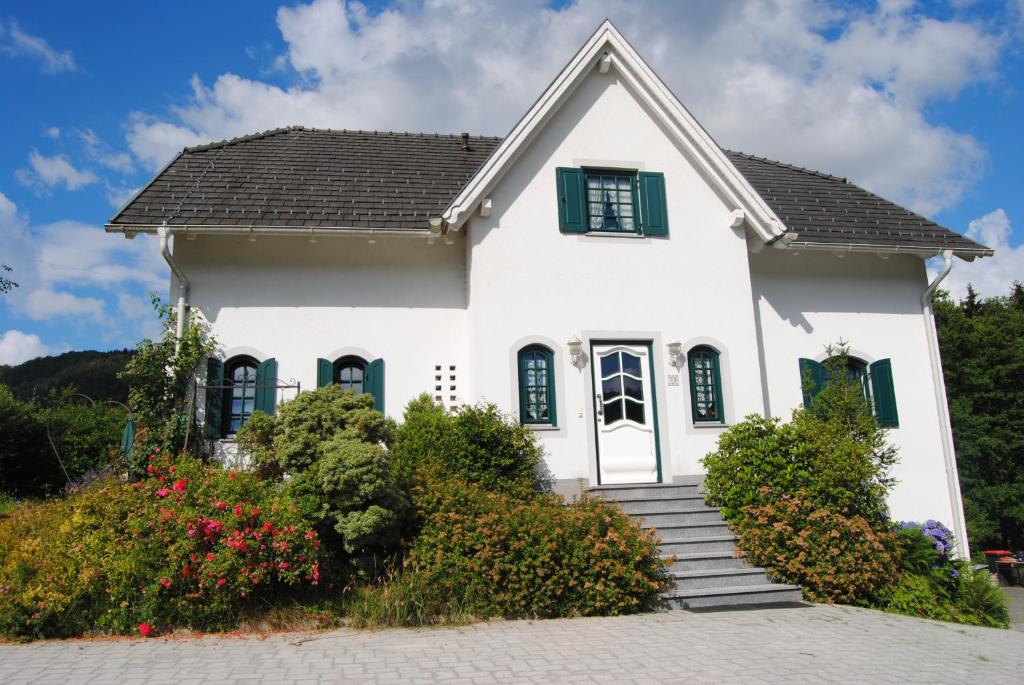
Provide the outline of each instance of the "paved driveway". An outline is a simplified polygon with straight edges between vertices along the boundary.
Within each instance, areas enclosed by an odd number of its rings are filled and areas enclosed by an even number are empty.
[[[263,639],[256,637],[44,642],[25,645],[0,645],[0,683],[195,683],[438,682],[481,683],[504,682],[559,683],[741,682],[1020,683],[1024,678],[1024,633],[958,626],[857,609],[819,605],[803,607],[698,614],[678,611],[630,617],[500,622],[457,628],[277,635]]]

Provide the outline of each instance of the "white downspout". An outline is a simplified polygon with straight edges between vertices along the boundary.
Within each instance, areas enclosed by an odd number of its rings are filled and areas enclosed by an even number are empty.
[[[158,229],[161,253],[164,259],[169,266],[179,285],[179,292],[177,306],[175,341],[175,353],[179,353],[181,343],[185,330],[185,324],[187,304],[189,294],[190,284],[180,267],[174,259],[170,251],[169,242],[169,230],[165,221]]]
[[[940,436],[945,463],[947,485],[953,519],[952,524],[955,537],[955,552],[957,557],[965,560],[969,559],[967,532],[958,475],[952,431],[940,354],[937,332],[932,306],[932,297],[938,286],[951,271],[953,263],[953,254],[951,250],[943,250],[944,268],[928,286],[922,296],[922,303],[929,354],[935,392],[935,398],[940,424]]]

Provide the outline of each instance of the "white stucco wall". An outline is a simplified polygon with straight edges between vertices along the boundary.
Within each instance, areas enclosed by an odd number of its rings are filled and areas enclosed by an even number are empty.
[[[429,246],[424,239],[399,237],[368,239],[347,237],[321,238],[314,244],[302,238],[261,237],[251,243],[246,237],[202,236],[192,241],[175,239],[174,253],[191,282],[191,303],[209,321],[223,359],[238,353],[277,360],[281,381],[297,380],[303,389],[316,388],[316,358],[334,359],[348,353],[385,360],[386,413],[399,418],[407,401],[419,393],[434,390],[434,366],[444,366],[444,392],[447,401],[449,366],[456,366],[456,394],[462,398],[466,355],[464,251],[458,240],[449,246],[440,241]],[[294,390],[281,390],[278,400],[294,397]]]
[[[873,255],[847,255],[841,258],[831,253],[786,251],[767,249],[751,257],[754,291],[758,305],[764,341],[765,376],[772,415],[786,417],[803,403],[798,358],[825,359],[825,346],[843,340],[850,344],[851,354],[868,362],[890,358],[900,426],[889,431],[890,442],[899,448],[899,461],[892,474],[899,481],[889,499],[893,517],[899,520],[936,518],[953,527],[953,518],[948,489],[921,300],[927,281],[923,259],[902,254],[885,260]]]
[[[564,342],[576,334],[588,348],[592,339],[652,340],[661,442],[663,480],[699,471],[698,459],[713,447],[721,428],[692,426],[686,372],[669,367],[665,344],[672,340],[710,342],[725,352],[732,377],[757,381],[758,369],[747,251],[743,233],[729,228],[730,211],[613,71],[604,76],[594,71],[524,152],[491,194],[492,216],[472,219],[469,226],[469,356],[472,394],[516,412],[514,353],[525,336],[542,336],[557,343],[556,372],[565,383],[558,388],[558,429],[540,432],[556,479],[586,478],[596,485],[591,370],[570,367]],[[560,166],[622,167],[665,173],[670,229],[668,239],[561,234],[558,227],[555,169]],[[725,379],[729,421],[764,407],[757,382],[731,382]],[[679,374],[682,383],[670,388],[667,383],[668,374]]]

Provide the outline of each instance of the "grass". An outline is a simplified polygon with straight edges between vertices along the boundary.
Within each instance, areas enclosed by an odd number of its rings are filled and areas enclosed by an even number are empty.
[[[12,512],[17,502],[13,496],[0,492],[0,517],[6,516]]]

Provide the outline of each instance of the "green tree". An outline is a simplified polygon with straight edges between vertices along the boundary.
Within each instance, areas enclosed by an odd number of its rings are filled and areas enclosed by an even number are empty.
[[[999,548],[1024,549],[1024,286],[1015,282],[1008,296],[981,299],[971,286],[964,300],[956,303],[944,292],[935,301],[935,311],[969,537],[973,549]]]
[[[0,294],[7,294],[12,288],[18,287],[18,283],[17,283],[0,275]],[[0,264],[0,272],[10,272],[14,270],[11,267],[5,264]]]
[[[157,448],[174,454],[187,447],[191,437],[197,439],[200,432],[193,423],[191,395],[194,380],[199,366],[215,348],[215,342],[197,316],[192,316],[181,340],[177,342],[175,334],[175,311],[154,296],[151,301],[162,323],[162,335],[156,340],[145,339],[138,344],[134,355],[117,377],[129,384],[129,404],[138,429],[133,452],[137,461],[129,466],[135,475],[139,475],[140,459],[144,459]]]

